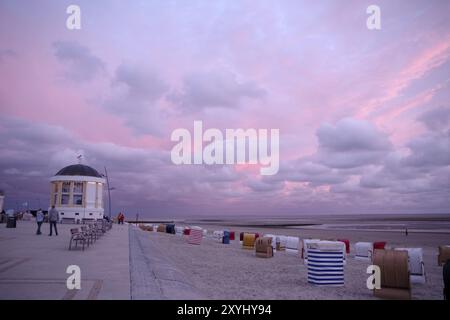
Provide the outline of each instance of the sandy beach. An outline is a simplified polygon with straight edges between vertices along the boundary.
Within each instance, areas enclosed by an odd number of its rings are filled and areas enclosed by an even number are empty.
[[[423,284],[412,284],[412,299],[442,299],[443,282],[442,277],[442,267],[437,266],[437,247],[441,244],[448,243],[450,239],[449,233],[432,230],[410,230],[407,237],[404,232],[328,229],[328,226],[320,227],[287,228],[230,226],[230,224],[243,224],[229,221],[225,224],[213,224],[194,221],[200,226],[208,230],[210,235],[215,230],[232,230],[238,233],[242,231],[295,236],[302,238],[314,238],[327,239],[346,238],[351,240],[351,251],[347,258],[345,269],[345,287],[317,287],[307,282],[307,268],[299,256],[289,254],[284,251],[276,252],[272,259],[256,258],[254,251],[242,249],[238,240],[233,241],[228,245],[222,244],[210,237],[204,238],[200,246],[188,244],[185,237],[161,233],[143,231],[133,226],[130,232],[136,232],[142,242],[149,242],[168,261],[183,273],[185,281],[193,285],[203,298],[212,299],[376,299],[366,285],[366,268],[370,263],[354,259],[354,243],[360,241],[387,241],[387,248],[404,247],[423,247],[427,283]]]

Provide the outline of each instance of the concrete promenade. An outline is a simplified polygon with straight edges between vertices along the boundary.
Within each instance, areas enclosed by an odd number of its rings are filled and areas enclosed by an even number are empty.
[[[88,248],[69,251],[70,229],[78,226],[66,224],[58,224],[59,235],[49,237],[49,224],[45,223],[42,227],[42,235],[36,235],[36,223],[31,221],[17,221],[17,228],[6,228],[5,224],[0,224],[0,299],[80,299],[84,300],[107,299],[130,299],[129,240],[128,225],[116,225]],[[81,290],[67,290],[66,281],[70,275],[65,272],[69,265],[78,265],[81,270]]]

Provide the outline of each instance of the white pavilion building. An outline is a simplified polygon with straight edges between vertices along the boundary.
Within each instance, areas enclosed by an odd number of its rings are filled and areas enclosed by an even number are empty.
[[[76,164],[65,167],[58,172],[50,179],[51,185],[50,206],[54,205],[60,215],[60,220],[69,222],[78,223],[88,220],[95,220],[102,219],[104,214],[103,199],[103,187],[106,181],[104,177],[91,167],[81,164]]]

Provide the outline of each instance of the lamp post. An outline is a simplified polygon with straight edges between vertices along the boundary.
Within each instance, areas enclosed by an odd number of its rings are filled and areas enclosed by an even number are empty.
[[[110,187],[108,174],[107,171],[106,167],[104,167],[105,171],[105,175],[107,183],[108,199],[109,218],[111,221],[111,193],[110,191],[115,189],[114,187]]]

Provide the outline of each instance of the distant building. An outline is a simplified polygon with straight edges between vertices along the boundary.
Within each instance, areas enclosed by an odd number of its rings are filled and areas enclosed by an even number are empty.
[[[59,219],[79,223],[88,220],[95,220],[102,219],[104,214],[103,199],[103,187],[106,181],[96,170],[88,166],[81,164],[76,164],[65,167],[58,172],[50,179],[51,185],[50,206],[54,205],[61,215]]]

